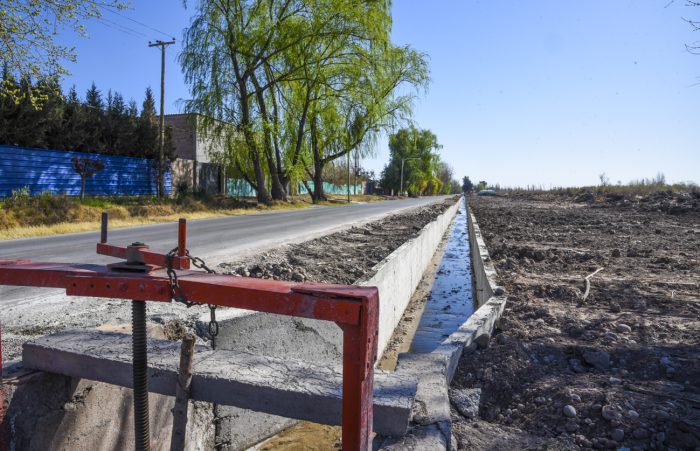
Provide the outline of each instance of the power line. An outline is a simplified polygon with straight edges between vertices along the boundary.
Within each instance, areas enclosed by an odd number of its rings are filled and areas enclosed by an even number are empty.
[[[155,28],[137,20],[120,13],[106,6],[103,6],[103,9],[139,25],[146,28],[150,30],[161,34],[167,37],[174,39],[173,35],[162,31]]]
[[[112,25],[111,27],[127,34],[138,37],[148,38],[149,36],[139,31],[110,20],[103,17],[99,19],[105,25],[109,26],[108,24]]]

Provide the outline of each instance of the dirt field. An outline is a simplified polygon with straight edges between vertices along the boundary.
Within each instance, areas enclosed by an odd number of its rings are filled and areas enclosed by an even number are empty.
[[[443,202],[410,210],[389,216],[383,219],[298,244],[285,246],[241,262],[219,264],[224,272],[269,279],[296,281],[309,281],[327,283],[351,284],[369,273],[372,267],[382,260],[407,240],[418,235],[424,226],[433,220],[455,202],[457,198],[452,198]]]
[[[467,421],[453,409],[453,429],[460,449],[688,449],[700,448],[700,201],[695,193],[680,195],[663,193],[645,198],[619,198],[587,196],[568,199],[554,196],[544,200],[525,195],[514,198],[472,198],[471,205],[509,298],[506,310],[488,347],[463,356],[452,388],[482,388],[479,419]],[[586,275],[591,285],[587,295]]]

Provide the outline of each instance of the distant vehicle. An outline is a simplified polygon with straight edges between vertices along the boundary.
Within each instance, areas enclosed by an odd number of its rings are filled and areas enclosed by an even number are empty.
[[[484,190],[480,190],[478,193],[479,196],[494,196],[497,194],[495,190],[487,189],[482,189]]]

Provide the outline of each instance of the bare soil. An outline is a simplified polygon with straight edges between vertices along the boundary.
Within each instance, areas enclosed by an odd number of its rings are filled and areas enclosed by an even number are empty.
[[[508,296],[507,308],[487,348],[463,355],[452,388],[482,388],[479,419],[467,420],[453,409],[454,431],[460,449],[613,449],[700,449],[700,204],[696,193],[658,193],[644,197],[581,197],[521,195],[508,198],[472,198],[470,203]],[[585,280],[589,276],[589,294]]]
[[[456,202],[458,196],[441,202],[395,214],[379,220],[353,227],[349,229],[298,244],[284,246],[272,251],[263,253],[246,260],[230,263],[222,263],[218,266],[226,273],[260,278],[301,282],[306,281],[341,284],[352,284],[369,274],[372,268],[408,240],[418,235],[423,227]]]
[[[460,198],[454,197],[439,203],[413,209],[302,243],[289,245],[240,261],[220,264],[219,268],[224,273],[277,280],[304,281],[344,284],[353,284],[371,273],[372,268],[408,240],[418,235],[424,226],[431,222]],[[271,438],[251,449],[262,450],[332,450],[341,448],[341,428],[302,421]],[[394,347],[390,352],[396,353]]]

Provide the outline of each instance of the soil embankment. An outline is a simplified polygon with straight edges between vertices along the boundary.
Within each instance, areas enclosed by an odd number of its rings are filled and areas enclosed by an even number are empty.
[[[647,449],[697,449],[700,445],[700,212],[695,192],[684,196],[666,195],[632,199],[569,199],[552,195],[545,199],[525,195],[508,198],[472,198],[470,202],[508,297],[507,307],[488,347],[463,356],[452,388],[481,388],[479,419],[467,420],[453,409],[453,428],[460,449],[545,448],[549,449],[610,448]]]
[[[281,247],[277,249],[240,262],[219,264],[220,268],[231,274],[270,279],[301,282],[306,281],[340,284],[352,284],[369,273],[372,268],[408,240],[418,235],[423,228],[457,201],[458,196],[441,202],[395,214],[380,220],[371,222],[305,242]]]

